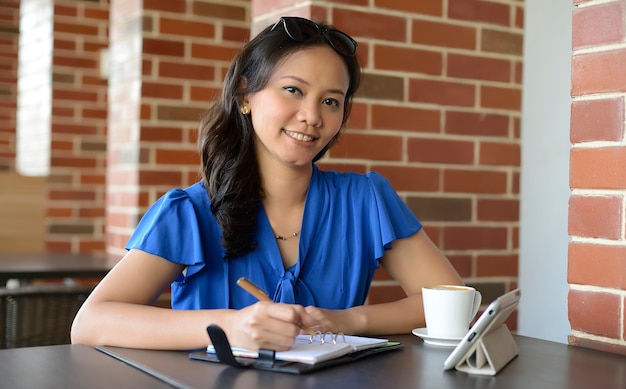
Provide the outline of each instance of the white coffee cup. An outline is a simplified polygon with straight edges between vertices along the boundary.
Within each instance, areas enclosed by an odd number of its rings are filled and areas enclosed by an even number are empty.
[[[427,332],[428,336],[450,339],[461,338],[468,332],[469,325],[479,309],[482,301],[482,294],[473,288],[468,286],[448,285],[436,285],[422,288],[423,302]]]

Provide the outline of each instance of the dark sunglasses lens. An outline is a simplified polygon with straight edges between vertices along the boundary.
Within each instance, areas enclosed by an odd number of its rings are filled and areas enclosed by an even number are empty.
[[[310,38],[319,34],[322,34],[337,52],[343,55],[350,56],[354,56],[356,52],[357,44],[353,39],[343,32],[334,29],[321,31],[319,26],[315,23],[307,19],[296,17],[284,17],[279,20],[282,21],[283,27],[288,36],[295,41],[299,42],[303,42]]]
[[[350,37],[343,33],[339,31],[335,30],[330,30],[328,33],[328,37],[329,41],[337,51],[345,55],[351,56],[355,55],[356,51],[356,43]]]
[[[298,42],[302,42],[311,37],[312,36],[319,34],[319,29],[317,25],[309,20],[297,18],[283,18],[284,28],[288,35],[293,39]]]

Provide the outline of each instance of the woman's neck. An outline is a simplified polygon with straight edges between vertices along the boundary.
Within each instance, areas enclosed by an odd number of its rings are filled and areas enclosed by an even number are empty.
[[[260,164],[261,185],[263,190],[262,203],[274,234],[280,236],[293,236],[300,233],[304,211],[304,206],[313,168],[311,164],[299,167],[282,164],[269,164],[273,166],[269,169],[267,164]],[[290,258],[292,263],[297,257],[297,244]],[[293,239],[280,242],[295,244],[298,240]]]
[[[305,167],[299,167],[289,168],[284,166],[273,170],[269,170],[261,171],[261,183],[263,191],[263,203],[265,207],[275,207],[288,208],[294,206],[301,205],[304,203],[311,178],[312,172],[312,165]]]
[[[305,166],[290,166],[272,161],[263,161],[267,163],[259,163],[261,182],[263,192],[262,203],[277,243],[285,269],[289,268],[297,262],[299,243],[307,191],[311,180],[313,168],[311,163]]]
[[[261,150],[257,150],[257,158],[263,196],[262,200],[265,207],[277,205],[283,208],[287,208],[303,204],[305,199],[312,174],[313,166],[310,162],[304,165],[290,165],[284,162],[276,159]]]

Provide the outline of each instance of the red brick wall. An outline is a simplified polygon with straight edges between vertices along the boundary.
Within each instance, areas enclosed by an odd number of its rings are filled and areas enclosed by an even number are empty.
[[[32,16],[44,23],[50,23],[53,27],[53,50],[51,54],[52,73],[48,85],[42,85],[42,93],[52,93],[52,103],[50,107],[41,107],[51,111],[50,136],[50,174],[47,178],[47,200],[45,248],[49,251],[72,252],[104,252],[104,191],[107,105],[106,98],[106,81],[99,76],[100,50],[108,46],[108,4],[107,0],[95,1],[82,1],[58,0],[54,2],[54,13],[50,15],[43,11],[36,15],[37,7]],[[0,6],[0,116],[0,170],[15,171],[17,111],[17,84],[19,21],[20,0],[3,1]]]
[[[50,251],[71,252],[104,252],[104,211],[107,99],[107,81],[100,76],[100,51],[108,47],[108,35],[109,5],[107,0],[88,1],[56,0],[54,4],[53,26],[54,42],[52,65],[52,109],[50,174],[48,178],[48,200],[46,249]]]
[[[626,74],[624,70],[626,51],[623,46],[626,36],[626,1],[588,1],[574,0],[572,37],[573,51],[572,65],[571,146],[570,183],[572,192],[569,204],[569,232],[570,236],[568,280],[570,284],[569,303],[569,317],[572,330],[569,343],[619,353],[626,355],[626,333],[624,316],[626,281],[626,204],[624,193],[626,186],[626,162],[624,98],[626,91]]]
[[[19,0],[3,0],[0,6],[0,172],[15,170],[16,131],[17,85],[18,53],[19,27]]]

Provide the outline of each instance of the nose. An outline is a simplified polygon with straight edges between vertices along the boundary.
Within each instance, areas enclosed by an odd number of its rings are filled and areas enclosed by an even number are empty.
[[[309,126],[318,127],[322,125],[322,119],[319,104],[319,102],[306,102],[305,100],[302,104],[297,117],[298,120],[304,122]]]

